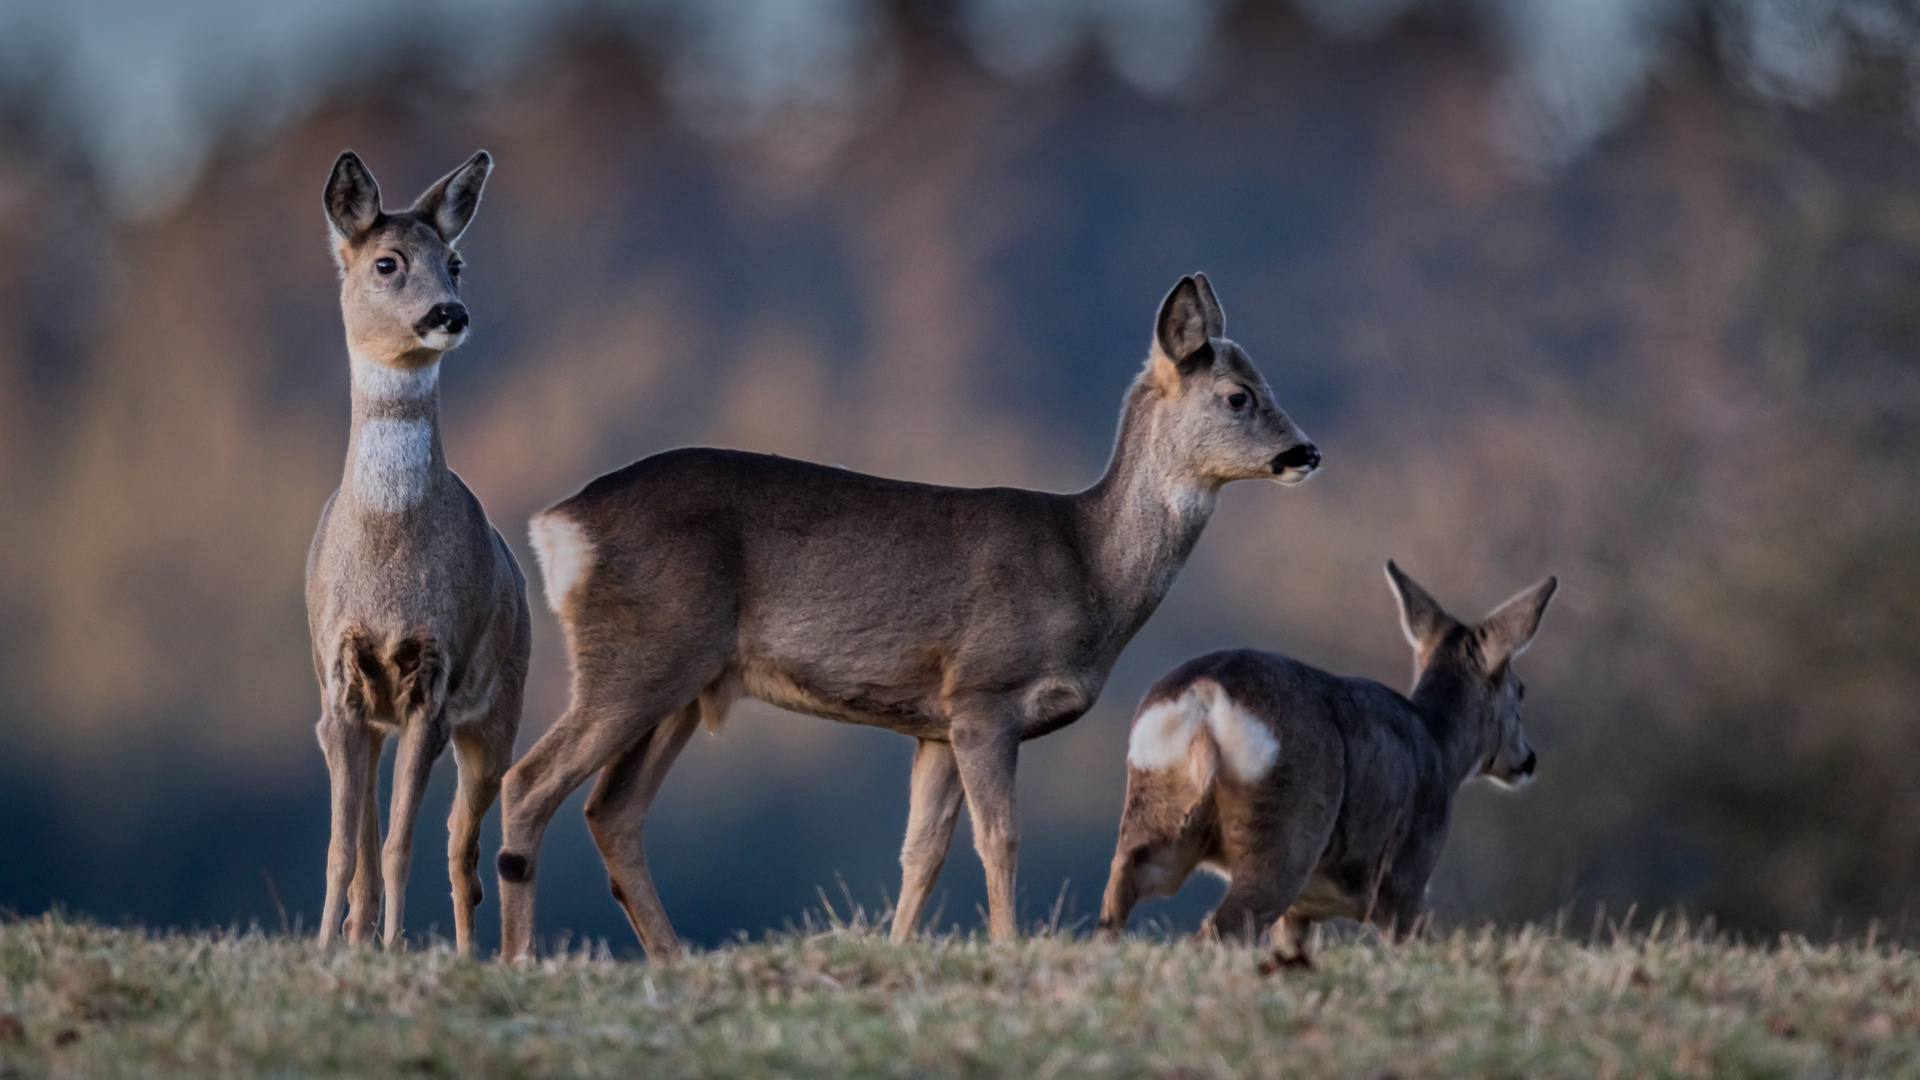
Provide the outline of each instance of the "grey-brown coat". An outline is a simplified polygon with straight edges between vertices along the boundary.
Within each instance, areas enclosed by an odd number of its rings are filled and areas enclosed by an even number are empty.
[[[1181,665],[1148,690],[1137,711],[1129,745],[1127,795],[1101,916],[1102,931],[1120,933],[1139,898],[1175,892],[1197,866],[1227,876],[1231,885],[1203,931],[1244,938],[1287,924],[1300,962],[1312,923],[1334,917],[1368,920],[1392,933],[1408,932],[1421,922],[1429,879],[1445,843],[1454,793],[1476,775],[1513,785],[1531,777],[1537,761],[1519,722],[1523,687],[1510,661],[1529,644],[1557,584],[1552,576],[1506,602],[1477,625],[1464,625],[1445,613],[1425,591],[1389,562],[1387,572],[1401,606],[1403,630],[1416,651],[1415,685],[1410,698],[1370,680],[1336,676],[1277,654],[1242,649],[1208,654]]]
[[[305,594],[323,711],[316,731],[332,778],[332,818],[321,942],[333,941],[345,915],[347,939],[357,943],[372,936],[384,892],[386,944],[399,943],[415,820],[430,768],[451,739],[459,766],[459,787],[450,821],[449,858],[458,948],[471,952],[474,912],[482,893],[478,872],[478,828],[511,761],[531,640],[524,577],[475,496],[446,465],[438,421],[439,360],[465,339],[469,316],[458,298],[459,257],[452,246],[473,216],[492,160],[483,151],[427,190],[407,212],[384,213],[375,181],[350,151],[337,161],[325,191],[325,205],[339,268],[353,382],[351,431],[343,480],[323,511],[308,559]],[[376,774],[384,740],[398,733],[387,842],[380,842]]]
[[[1113,462],[1099,484],[1072,496],[1008,488],[956,489],[892,480],[766,455],[700,448],[663,453],[603,477],[535,518],[532,531],[550,602],[560,617],[573,676],[570,709],[506,776],[500,866],[505,956],[529,956],[533,932],[533,879],[542,832],[562,800],[597,770],[601,779],[585,810],[619,900],[651,957],[673,954],[678,942],[648,873],[642,837],[647,810],[667,770],[703,715],[714,723],[741,694],[825,718],[886,728],[918,739],[894,937],[910,935],[943,861],[962,802],[971,805],[977,848],[987,869],[991,930],[997,938],[1014,933],[1014,772],[1019,743],[1069,724],[1094,704],[1114,659],[1171,586],[1227,481],[1254,478],[1301,481],[1319,464],[1319,454],[1273,401],[1267,385],[1241,348],[1224,339],[1221,310],[1203,276],[1184,278],[1161,306],[1148,365],[1128,395]]]

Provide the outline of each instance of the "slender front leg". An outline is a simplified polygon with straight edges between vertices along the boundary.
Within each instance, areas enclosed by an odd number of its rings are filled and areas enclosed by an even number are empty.
[[[370,731],[362,719],[331,709],[319,722],[315,730],[329,771],[331,795],[331,816],[325,899],[318,942],[324,946],[332,944],[340,933],[350,886],[355,876],[363,815],[373,812],[364,805]]]
[[[990,937],[997,941],[1013,940],[1017,935],[1015,899],[1018,834],[1015,782],[1019,736],[1018,723],[1001,723],[998,717],[978,727],[956,723],[953,730],[953,749],[965,796],[971,811],[976,848],[984,866],[988,892]]]
[[[430,718],[414,716],[400,735],[394,767],[386,842],[382,857],[382,874],[385,899],[384,945],[389,951],[401,945],[406,887],[410,869],[413,835],[421,802],[432,767],[444,749],[449,737],[449,725],[443,709],[435,709]]]
[[[359,828],[356,865],[350,888],[350,903],[346,919],[345,936],[350,944],[362,945],[372,940],[379,919],[382,885],[380,866],[380,805],[378,797],[379,765],[387,735],[383,730],[368,724],[363,768],[360,773],[361,787]]]
[[[911,772],[909,821],[901,857],[903,877],[890,937],[895,944],[908,940],[916,931],[927,897],[945,862],[964,797],[957,761],[951,743],[919,740]]]

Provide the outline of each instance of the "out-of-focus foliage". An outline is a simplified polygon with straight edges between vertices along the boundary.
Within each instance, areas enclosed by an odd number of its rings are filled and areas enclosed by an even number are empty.
[[[76,904],[101,915],[201,921],[317,908],[326,809],[299,582],[308,536],[345,453],[347,380],[317,195],[334,153],[354,146],[398,201],[483,144],[501,163],[465,249],[476,340],[450,360],[444,384],[448,456],[520,551],[525,517],[606,468],[681,442],[720,442],[935,482],[1073,487],[1096,477],[1157,301],[1179,273],[1205,268],[1221,290],[1230,327],[1328,457],[1324,474],[1300,490],[1234,486],[1175,594],[1129,651],[1093,714],[1023,754],[1023,880],[1029,914],[1045,908],[1066,876],[1083,899],[1099,892],[1119,806],[1127,718],[1138,692],[1169,665],[1205,649],[1249,643],[1402,685],[1408,662],[1379,566],[1391,555],[1468,617],[1551,570],[1564,587],[1523,667],[1542,780],[1518,797],[1467,796],[1435,895],[1445,913],[1521,917],[1594,901],[1687,904],[1740,927],[1830,929],[1833,919],[1903,918],[1920,883],[1920,814],[1905,771],[1920,755],[1920,377],[1920,146],[1906,136],[1902,75],[1868,67],[1823,111],[1781,111],[1724,76],[1710,51],[1676,52],[1636,113],[1551,179],[1525,176],[1493,125],[1508,70],[1459,26],[1417,20],[1366,44],[1334,40],[1282,10],[1234,9],[1207,82],[1158,100],[1085,66],[1026,82],[986,65],[947,18],[888,17],[889,89],[822,155],[799,118],[753,138],[694,130],[626,35],[586,19],[478,90],[434,50],[397,50],[287,127],[226,143],[176,210],[135,226],[115,219],[79,157],[26,119],[0,129],[0,521],[0,905]],[[906,741],[749,707],[686,757],[654,816],[654,868],[670,911],[706,941],[794,917],[838,871],[865,900],[889,888],[904,811]],[[569,814],[543,866],[543,923],[624,935],[590,847]],[[558,641],[542,611],[524,746],[564,704]],[[957,844],[948,917],[971,918],[978,864]],[[444,910],[444,878],[418,865],[413,910]]]

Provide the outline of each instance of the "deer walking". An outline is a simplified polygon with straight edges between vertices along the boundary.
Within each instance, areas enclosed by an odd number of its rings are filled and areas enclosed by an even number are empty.
[[[1139,706],[1130,737],[1126,802],[1101,915],[1101,931],[1118,935],[1139,898],[1175,893],[1197,865],[1228,877],[1229,889],[1201,932],[1246,939],[1266,930],[1291,937],[1294,953],[1286,962],[1310,966],[1306,940],[1314,922],[1340,916],[1373,922],[1391,936],[1416,929],[1424,915],[1427,884],[1444,845],[1454,793],[1477,775],[1515,786],[1532,778],[1537,761],[1519,720],[1524,689],[1511,661],[1529,645],[1557,585],[1551,576],[1507,601],[1478,624],[1466,625],[1453,618],[1390,561],[1386,571],[1400,605],[1403,632],[1415,651],[1415,684],[1410,699],[1372,680],[1335,676],[1280,655],[1252,650],[1222,651],[1187,661],[1150,688]]]
[[[942,864],[963,802],[971,808],[977,849],[986,869],[993,937],[1015,934],[1015,767],[1019,743],[1068,725],[1092,706],[1117,655],[1167,592],[1229,480],[1303,481],[1319,464],[1320,454],[1279,408],[1245,352],[1223,337],[1223,314],[1204,275],[1183,278],[1161,305],[1148,364],[1128,393],[1112,463],[1097,485],[1072,496],[1008,488],[957,489],[885,479],[779,457],[712,449],[672,450],[606,475],[534,518],[531,529],[550,604],[561,620],[572,676],[570,708],[505,777],[500,859],[504,957],[532,956],[536,857],[545,827],[565,797],[598,771],[585,812],[620,902],[650,958],[674,956],[679,944],[649,875],[643,844],[645,817],[667,771],[701,720],[715,725],[740,695],[827,719],[882,727],[916,737],[902,885],[891,931],[896,941],[911,935]]]
[[[357,945],[372,936],[384,891],[384,942],[390,949],[400,943],[415,821],[430,769],[451,740],[460,779],[450,821],[449,859],[458,949],[472,952],[474,911],[483,896],[478,873],[478,829],[509,765],[520,718],[531,637],[524,576],[475,496],[446,465],[438,421],[439,364],[444,354],[464,341],[470,318],[457,293],[461,261],[453,246],[473,218],[493,161],[484,150],[433,185],[406,212],[386,213],[375,179],[350,150],[337,159],[323,195],[342,286],[341,297],[352,376],[352,424],[343,482],[324,508],[306,566],[307,610],[323,704],[317,732],[330,774],[332,814],[321,944],[331,943],[341,931],[344,904],[346,938]],[[385,851],[378,822],[377,773],[384,741],[398,734]]]

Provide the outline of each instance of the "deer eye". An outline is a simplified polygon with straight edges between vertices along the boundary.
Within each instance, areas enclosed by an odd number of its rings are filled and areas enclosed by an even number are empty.
[[[374,265],[377,272],[383,276],[391,275],[397,271],[398,263],[396,259],[389,256],[376,259]]]
[[[1248,404],[1249,396],[1246,392],[1236,391],[1228,396],[1227,401],[1229,407],[1235,411],[1241,410]]]
[[[1526,695],[1526,688],[1524,683],[1516,682],[1516,698],[1523,701]]]
[[[449,263],[448,271],[451,278],[458,279],[463,269],[463,265],[460,261],[456,260]]]

